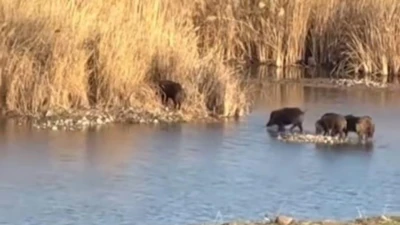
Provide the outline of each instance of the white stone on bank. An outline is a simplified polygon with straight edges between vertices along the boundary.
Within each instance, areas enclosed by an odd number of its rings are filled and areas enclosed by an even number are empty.
[[[284,142],[303,143],[316,143],[333,144],[337,144],[344,143],[348,142],[348,139],[341,139],[337,137],[319,135],[309,134],[292,133],[288,133],[286,134],[279,134],[277,138],[279,140]]]
[[[336,85],[341,86],[351,87],[357,85],[364,85],[368,87],[381,88],[386,88],[387,86],[387,84],[379,82],[368,80],[360,79],[356,80],[352,79],[334,79],[330,82]]]

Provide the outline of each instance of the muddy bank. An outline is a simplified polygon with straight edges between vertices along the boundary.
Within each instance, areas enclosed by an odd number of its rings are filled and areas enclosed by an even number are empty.
[[[297,220],[293,218],[285,216],[279,216],[274,219],[269,219],[267,218],[262,221],[244,221],[228,222],[220,224],[222,225],[268,225],[266,224],[273,225],[400,225],[400,216],[381,216],[361,218],[353,220],[347,221],[324,220],[322,221],[300,220]]]

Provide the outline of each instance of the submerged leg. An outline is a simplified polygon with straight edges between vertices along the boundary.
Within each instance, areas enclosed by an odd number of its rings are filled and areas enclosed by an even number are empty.
[[[344,141],[346,138],[346,136],[345,131],[341,131],[340,134],[339,138]]]
[[[298,123],[297,125],[298,129],[299,127],[300,133],[303,133],[304,130],[303,129],[302,123]]]
[[[293,130],[297,125],[298,124],[294,124],[290,127],[289,131],[292,132],[293,132]]]
[[[278,132],[284,132],[285,130],[285,129],[284,125],[280,124],[278,124]]]

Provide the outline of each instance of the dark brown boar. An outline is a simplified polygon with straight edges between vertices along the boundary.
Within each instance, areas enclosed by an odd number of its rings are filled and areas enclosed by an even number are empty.
[[[163,104],[166,105],[168,104],[168,100],[170,99],[173,101],[175,110],[176,109],[180,109],[182,103],[185,99],[186,98],[186,94],[181,84],[170,80],[162,80],[158,82],[159,89],[160,87],[161,99]]]
[[[300,108],[296,107],[283,107],[285,108],[278,109],[271,112],[269,120],[266,125],[268,127],[275,125],[279,126],[278,127],[278,131],[283,131],[285,130],[285,126],[290,125],[292,125],[290,129],[291,132],[296,127],[298,127],[301,133],[303,132],[303,128],[302,124],[304,119],[305,111],[302,111]]]
[[[320,119],[316,121],[315,126],[316,130],[316,134],[321,134],[323,131],[323,135],[328,135],[335,136],[339,133],[339,138],[344,138],[348,136],[346,134],[347,122],[344,116],[336,113],[324,113],[326,114],[322,115]]]

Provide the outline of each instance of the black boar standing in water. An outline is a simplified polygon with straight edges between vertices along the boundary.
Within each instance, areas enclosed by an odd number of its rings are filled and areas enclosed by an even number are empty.
[[[178,83],[173,81],[167,80],[163,80],[159,81],[158,85],[160,89],[162,102],[165,105],[169,104],[168,103],[169,98],[173,101],[175,110],[176,109],[180,109],[181,105],[184,100],[186,96],[185,92],[181,84]]]
[[[363,116],[359,117],[351,114],[350,115],[346,115],[345,117],[347,121],[346,136],[348,132],[356,132],[360,140],[363,139],[373,138],[375,130],[375,125],[372,120],[373,119],[369,116]]]
[[[303,133],[303,127],[302,125],[304,118],[305,111],[302,111],[300,108],[296,107],[285,107],[280,109],[272,111],[270,114],[270,116],[269,120],[266,125],[268,127],[275,125],[279,126],[278,127],[278,131],[280,132],[285,130],[285,126],[290,125],[292,125],[290,129],[291,133],[295,127],[298,127],[301,133]]]
[[[323,133],[324,137],[326,135],[336,136],[338,134],[339,134],[339,138],[343,138],[347,137],[346,130],[347,126],[347,122],[344,116],[336,113],[325,113],[320,119],[316,121],[315,126],[315,132],[317,135]]]

